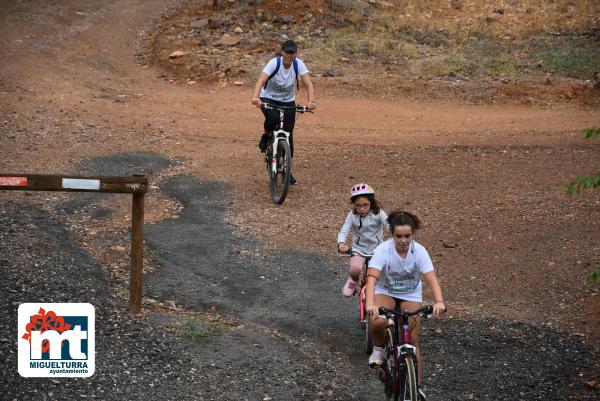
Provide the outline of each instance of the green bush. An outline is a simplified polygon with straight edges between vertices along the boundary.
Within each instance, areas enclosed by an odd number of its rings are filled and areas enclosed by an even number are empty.
[[[580,195],[585,189],[600,187],[600,171],[598,171],[595,176],[579,176],[569,183],[567,189],[567,194],[570,196],[574,194]],[[586,138],[589,139],[600,137],[600,128],[588,128],[583,131]],[[597,282],[600,278],[600,264],[598,264],[596,270],[587,274],[588,279],[593,282]]]

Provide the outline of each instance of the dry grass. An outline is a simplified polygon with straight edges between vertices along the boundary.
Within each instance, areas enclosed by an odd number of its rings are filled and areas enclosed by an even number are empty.
[[[391,2],[397,4],[393,10],[382,12],[380,18],[393,20],[391,25],[392,31],[433,31],[446,30],[450,41],[459,44],[476,33],[487,32],[491,37],[502,38],[509,36],[516,39],[524,39],[530,36],[547,32],[582,31],[600,27],[600,3],[595,0],[510,0],[490,2],[475,0],[441,1],[435,0],[405,0]],[[451,4],[460,4],[460,8],[456,8]]]
[[[164,21],[148,42],[150,60],[168,72],[169,78],[185,81],[217,81],[222,85],[232,82],[251,84],[267,59],[272,56],[284,37],[292,37],[301,44],[301,57],[309,66],[312,74],[337,77],[323,82],[331,88],[357,93],[367,90],[387,96],[401,92],[405,95],[440,99],[462,97],[471,101],[531,101],[536,98],[564,98],[561,87],[550,84],[569,85],[567,99],[595,106],[600,100],[591,80],[600,65],[600,3],[596,0],[499,0],[492,2],[473,0],[416,0],[388,1],[390,8],[365,7],[367,3],[350,0],[320,0],[313,2],[283,2],[276,0],[264,0],[259,4],[243,1],[224,4],[222,10],[214,11],[207,0],[190,0],[189,4],[178,9]],[[193,27],[193,23],[213,17],[226,19],[225,25],[215,29]],[[236,27],[242,28],[240,45],[230,47],[219,44],[224,34],[233,35]],[[435,80],[438,84],[431,91],[423,92],[422,80]],[[282,24],[276,21],[282,14],[291,17],[294,23]],[[168,56],[175,50],[185,51],[185,57],[172,59]],[[498,82],[519,86],[519,93],[511,92],[508,84],[498,89]]]
[[[326,42],[309,42],[308,51],[321,65],[333,64],[341,58],[363,59],[370,58],[384,66],[390,64],[399,65],[402,73],[418,76],[441,76],[456,74],[472,78],[488,76],[518,77],[521,73],[533,77],[548,73],[577,77],[589,77],[600,64],[599,34],[600,28],[600,1],[557,1],[511,0],[491,3],[471,0],[454,1],[409,0],[392,2],[395,7],[372,13],[367,17],[356,11],[345,13],[339,17],[343,26],[329,30]]]

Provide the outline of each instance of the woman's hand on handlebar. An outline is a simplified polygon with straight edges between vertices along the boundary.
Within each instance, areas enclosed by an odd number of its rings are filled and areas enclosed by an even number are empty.
[[[376,305],[367,303],[366,308],[367,314],[373,319],[377,319],[379,316],[379,309]]]
[[[349,248],[347,244],[343,243],[338,243],[338,252],[343,253],[347,253],[349,250]]]
[[[433,316],[438,317],[443,313],[446,312],[446,308],[444,302],[440,301],[439,302],[435,302],[433,305]]]
[[[310,100],[306,106],[305,106],[307,110],[314,110],[316,107],[316,102],[314,100]]]

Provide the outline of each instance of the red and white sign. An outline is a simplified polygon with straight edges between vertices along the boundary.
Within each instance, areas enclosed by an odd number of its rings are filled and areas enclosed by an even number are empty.
[[[27,177],[8,177],[4,176],[6,177],[0,177],[0,186],[27,186]]]

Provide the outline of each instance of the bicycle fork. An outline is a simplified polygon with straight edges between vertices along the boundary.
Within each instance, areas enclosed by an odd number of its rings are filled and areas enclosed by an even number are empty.
[[[395,375],[391,372],[387,372],[386,367],[387,363],[391,358],[392,362],[392,369],[398,369],[401,365],[401,361],[406,356],[411,354],[416,361],[417,348],[410,344],[410,332],[407,325],[401,330],[401,334],[395,331],[395,335],[401,336],[402,342],[394,347],[389,354],[384,355],[384,364],[380,367],[379,372],[380,380],[385,383],[388,378],[388,373],[392,373],[392,376],[391,380],[395,388],[400,388],[399,377]],[[394,326],[395,322],[392,320],[388,323],[388,327]],[[399,341],[395,341],[396,345]]]
[[[283,130],[284,112],[281,110],[279,110],[280,120],[280,124],[279,129],[273,132],[273,137],[271,163],[271,170],[272,174],[277,174],[277,156],[278,144],[279,140],[283,140],[283,137],[279,137],[282,133],[286,136],[285,140],[288,140],[289,134]]]
[[[275,135],[275,133],[272,134],[274,135],[271,153],[271,172],[272,174],[276,174],[277,170],[277,147],[279,139],[279,137]]]

